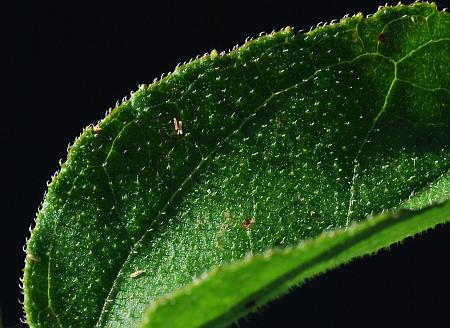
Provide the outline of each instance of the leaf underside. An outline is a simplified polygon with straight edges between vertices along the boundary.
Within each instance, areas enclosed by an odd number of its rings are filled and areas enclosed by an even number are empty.
[[[448,14],[437,11],[433,4],[416,3],[384,8],[370,18],[358,15],[304,34],[294,34],[289,28],[257,39],[226,55],[219,55],[216,51],[179,68],[162,80],[140,89],[108,115],[99,125],[87,128],[71,148],[67,160],[50,185],[28,244],[24,280],[25,308],[29,325],[39,327],[129,327],[139,324],[148,305],[152,303],[144,319],[148,324],[223,325],[308,277],[448,220],[448,203],[422,211],[382,215],[370,220],[363,219],[386,209],[402,207],[420,209],[449,195],[450,139],[450,19]],[[212,268],[220,266],[209,277],[172,294]],[[347,229],[318,237],[326,230]],[[263,252],[288,247],[285,251]],[[244,259],[245,255],[265,253]],[[200,312],[189,305],[191,300]]]

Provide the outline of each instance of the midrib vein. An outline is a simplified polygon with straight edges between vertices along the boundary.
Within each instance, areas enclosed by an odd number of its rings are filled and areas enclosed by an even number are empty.
[[[355,201],[356,184],[356,180],[358,176],[359,163],[359,159],[363,150],[376,126],[377,123],[382,114],[385,112],[388,102],[390,96],[394,85],[397,80],[397,63],[391,61],[394,65],[394,75],[392,79],[388,90],[385,96],[383,105],[381,109],[378,113],[374,119],[372,124],[370,128],[366,134],[361,144],[353,161],[353,170],[350,189],[350,194],[349,198],[347,214],[346,219],[346,226],[349,226],[351,214],[353,213],[353,205]]]

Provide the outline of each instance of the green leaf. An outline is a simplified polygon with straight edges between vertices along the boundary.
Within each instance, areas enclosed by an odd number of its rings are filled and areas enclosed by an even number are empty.
[[[316,275],[362,255],[373,253],[384,247],[442,223],[450,221],[450,201],[424,210],[412,212],[408,211],[389,212],[366,220],[339,231],[324,233],[312,240],[307,241],[294,248],[271,250],[212,270],[204,277],[195,281],[184,288],[162,298],[151,304],[144,317],[143,327],[166,327],[169,321],[171,327],[220,327],[229,325],[242,316],[255,309],[260,305],[280,295],[293,286],[297,285]],[[238,285],[240,292],[235,292]]]
[[[148,304],[188,284],[208,270],[274,248],[289,247],[318,236],[325,231],[348,227],[354,222],[387,209],[405,206],[418,209],[449,194],[447,174],[450,167],[450,89],[450,17],[429,4],[416,3],[412,5],[383,8],[369,19],[358,15],[304,34],[294,35],[290,28],[257,39],[226,55],[219,55],[217,51],[176,69],[172,74],[148,87],[143,86],[95,127],[88,127],[70,149],[67,160],[52,180],[28,244],[24,279],[25,307],[30,326],[130,327],[139,323]],[[427,214],[406,215],[405,231],[397,231],[389,214],[337,234],[335,238],[321,237],[304,245],[319,245],[322,250],[340,240],[350,240],[353,233],[376,232],[368,240],[379,240],[374,249],[366,243],[328,260],[337,264],[434,225],[444,219],[448,207],[444,206]],[[287,263],[283,254],[299,254],[312,246],[298,246],[285,251],[273,251],[267,276],[262,272],[259,286],[272,287],[284,273],[275,268],[281,263],[280,270],[295,267],[299,262]],[[243,312],[236,300],[247,300],[258,287],[251,283],[256,289],[240,294],[236,285],[226,309],[207,309],[222,323]],[[162,300],[150,309],[150,319],[171,322],[176,318]],[[256,256],[249,260],[223,267],[254,270],[263,257]],[[303,273],[284,282],[268,295],[281,293],[292,283],[301,281]],[[332,266],[325,261],[312,269],[311,275]],[[235,279],[231,276],[218,290],[225,293]],[[413,223],[419,217],[427,217],[416,229]],[[267,297],[257,294],[256,304],[261,304]],[[388,222],[386,230],[370,227]],[[308,256],[318,255],[309,249]],[[393,233],[384,238],[385,230]]]

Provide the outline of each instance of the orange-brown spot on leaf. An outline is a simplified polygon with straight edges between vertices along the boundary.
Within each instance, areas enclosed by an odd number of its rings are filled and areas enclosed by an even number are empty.
[[[243,227],[247,230],[249,230],[251,227],[255,222],[255,218],[253,217],[246,217],[242,223]]]
[[[102,130],[102,129],[98,124],[93,127],[93,132],[97,134],[101,132]]]

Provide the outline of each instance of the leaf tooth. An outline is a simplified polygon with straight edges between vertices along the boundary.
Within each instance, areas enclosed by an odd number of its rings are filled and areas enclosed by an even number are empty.
[[[24,316],[23,316],[19,318],[19,320],[22,324],[27,325],[27,322]]]
[[[69,142],[67,146],[66,151],[69,152],[72,146],[73,145]]]
[[[213,49],[210,54],[211,58],[214,59],[218,58],[219,56],[219,54],[217,50],[215,49]]]

